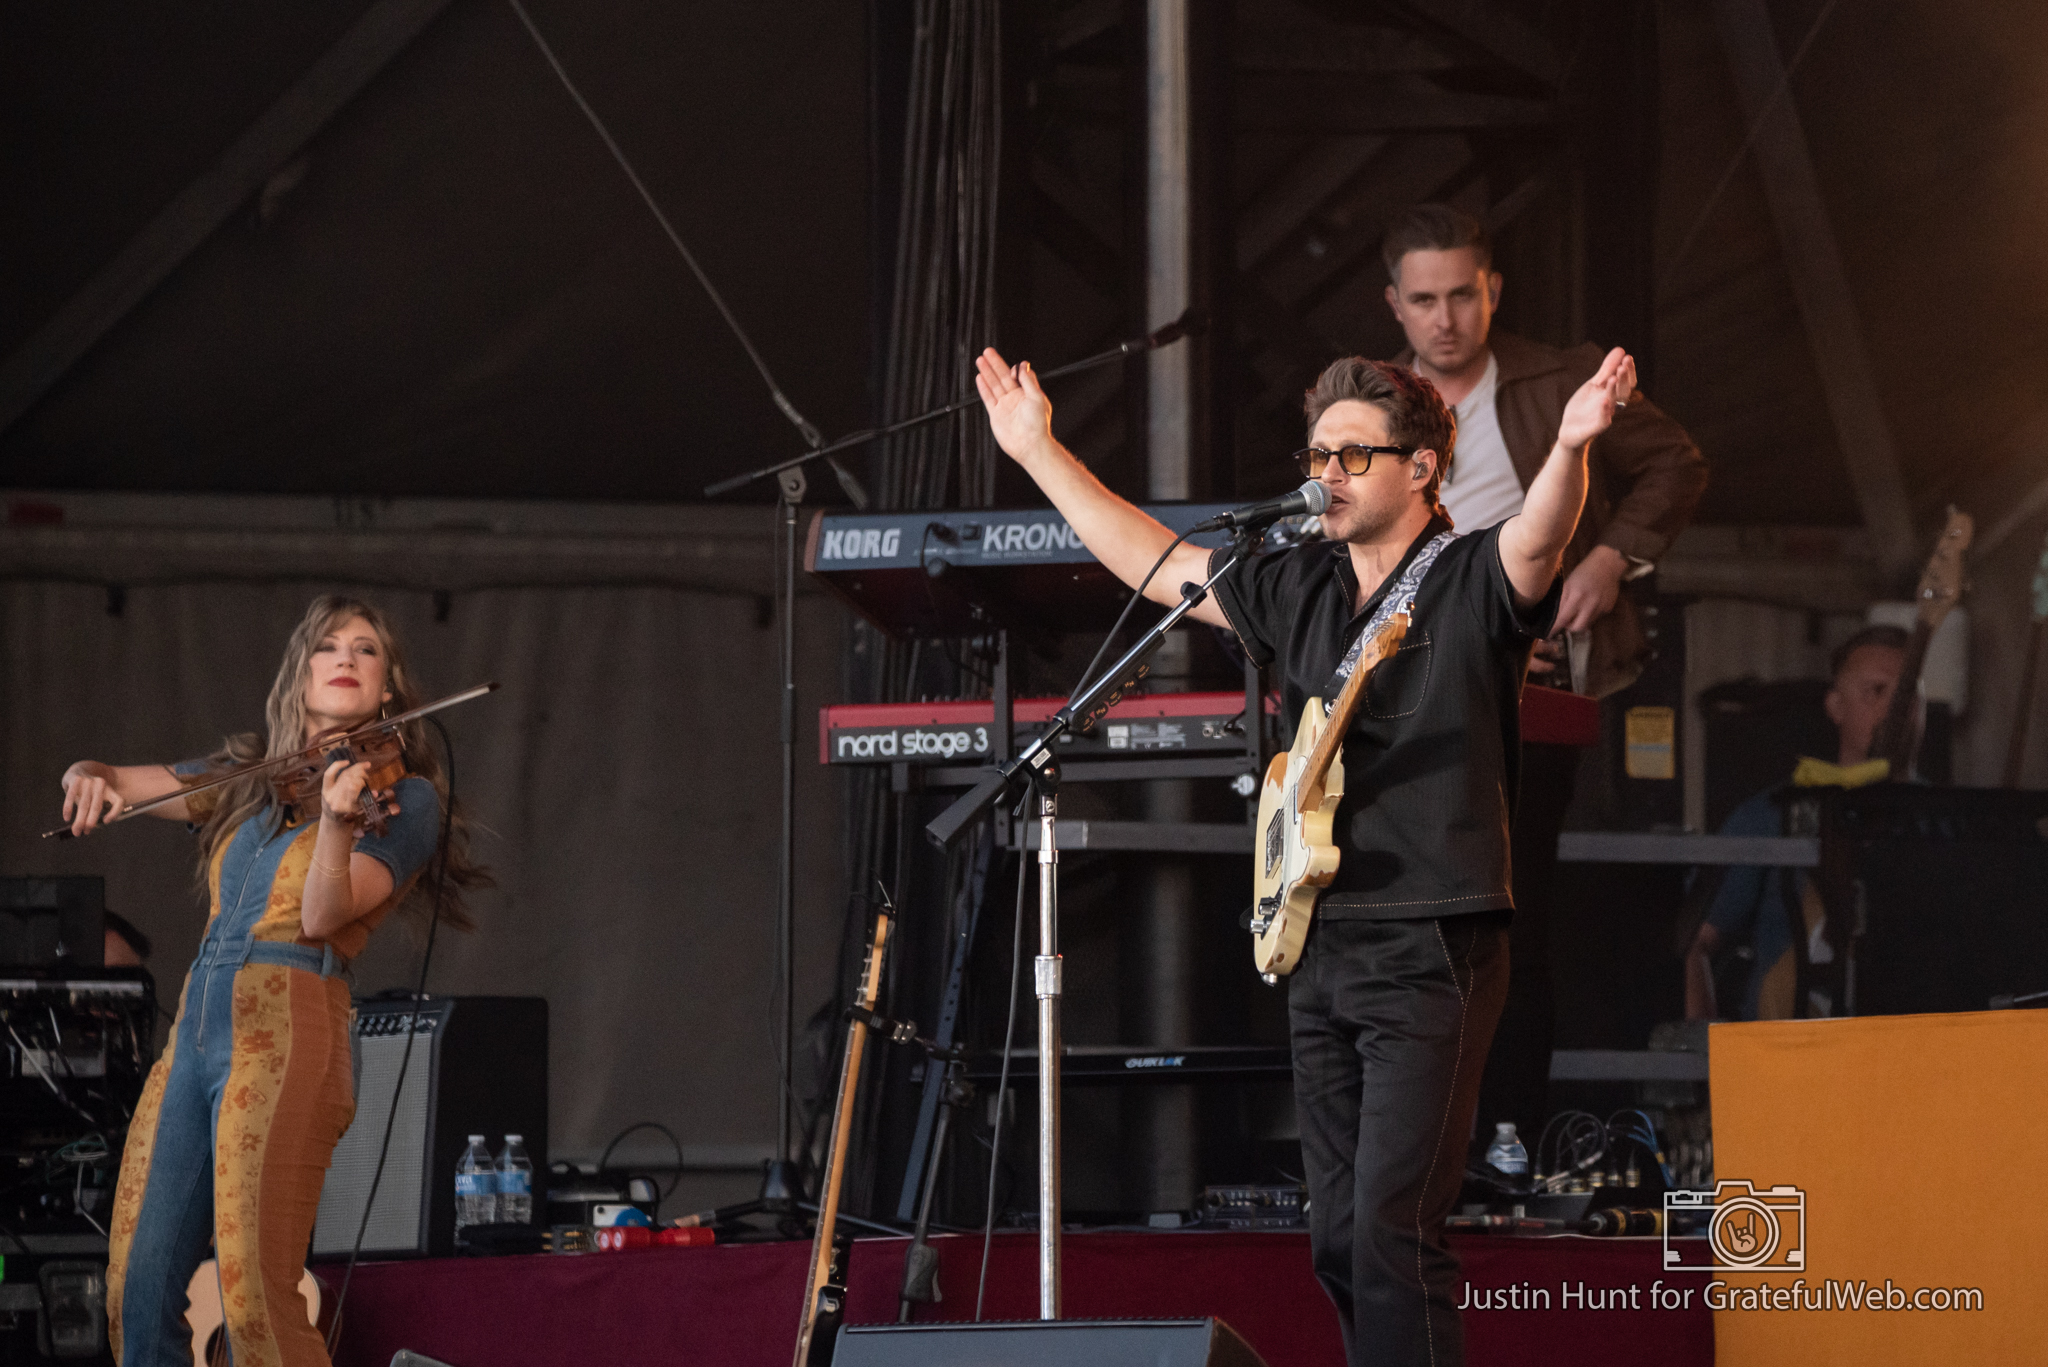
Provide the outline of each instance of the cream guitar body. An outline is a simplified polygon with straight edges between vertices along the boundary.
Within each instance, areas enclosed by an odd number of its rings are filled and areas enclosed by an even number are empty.
[[[1294,971],[1298,964],[1319,896],[1337,872],[1341,854],[1334,837],[1334,820],[1345,789],[1342,745],[1373,669],[1399,649],[1410,623],[1408,611],[1396,612],[1365,645],[1355,668],[1329,709],[1319,697],[1306,703],[1290,752],[1273,758],[1263,782],[1255,832],[1254,905],[1251,924],[1255,967],[1269,982]]]

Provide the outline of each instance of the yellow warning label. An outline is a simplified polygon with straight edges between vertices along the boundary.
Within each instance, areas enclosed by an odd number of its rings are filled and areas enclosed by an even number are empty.
[[[1674,709],[1669,707],[1634,707],[1625,713],[1625,772],[1629,778],[1668,780],[1676,778],[1675,751],[1676,718]]]

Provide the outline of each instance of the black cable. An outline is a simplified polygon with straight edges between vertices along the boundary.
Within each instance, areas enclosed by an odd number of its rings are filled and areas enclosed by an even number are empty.
[[[600,1172],[604,1171],[614,1150],[625,1137],[641,1129],[650,1129],[658,1131],[668,1139],[675,1151],[677,1166],[675,1176],[667,1190],[661,1191],[661,1199],[665,1200],[679,1183],[682,1175],[685,1161],[683,1147],[675,1134],[666,1126],[658,1122],[644,1120],[630,1125],[614,1136],[603,1152],[597,1165]]]
[[[1092,680],[1138,604],[1144,600],[1144,592],[1172,552],[1185,541],[1192,532],[1181,532],[1163,551],[1137,587],[1073,689],[1075,695],[1081,694]]]
[[[621,169],[661,227],[748,356],[767,388],[775,405],[798,430],[808,446],[815,448],[824,444],[823,434],[796,409],[777,383],[754,343],[624,154],[606,125],[579,90],[520,0],[508,1],[566,90],[594,128]]]
[[[978,1282],[975,1321],[981,1321],[996,1206],[996,1183],[1000,1163],[1003,1103],[1007,1092],[1014,1036],[1023,933],[1023,913],[1030,862],[1020,848],[1010,989],[1003,1054],[996,1097],[996,1112],[983,1234],[983,1248]],[[1182,532],[1162,551],[1133,594],[1073,690],[1076,695],[1083,693],[1151,582],[1176,547],[1184,543],[1190,532]],[[1040,1068],[1048,1067],[1041,1042]]]
[[[444,900],[453,811],[456,799],[456,769],[452,741],[440,717],[431,715],[426,718],[440,735],[445,758],[447,797],[444,806],[427,936],[407,1021],[405,1039],[377,1163],[335,1305],[325,1347],[331,1358],[342,1323],[342,1311],[359,1257],[386,1162],[413,1047],[420,1004],[423,999]]]
[[[996,1187],[1001,1155],[1002,1120],[1012,1056],[1023,938],[1025,895],[1031,862],[1021,848],[1018,855],[1019,869],[1015,907],[1009,1001],[998,1087],[995,1096],[995,1117],[983,1234],[983,1246],[977,1290],[975,1321],[981,1320],[996,1207]],[[1045,1066],[1041,1041],[1040,1067]]]

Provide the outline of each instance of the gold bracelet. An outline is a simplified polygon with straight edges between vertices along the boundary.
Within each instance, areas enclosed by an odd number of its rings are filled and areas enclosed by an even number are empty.
[[[312,867],[326,877],[339,879],[349,877],[349,870],[346,864],[338,867],[332,867],[322,864],[315,855],[310,858]]]

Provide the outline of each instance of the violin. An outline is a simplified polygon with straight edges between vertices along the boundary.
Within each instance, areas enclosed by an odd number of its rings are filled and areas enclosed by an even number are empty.
[[[407,775],[403,738],[395,728],[349,738],[340,728],[318,735],[309,749],[317,752],[310,761],[303,761],[274,772],[269,780],[275,799],[294,822],[316,819],[321,809],[326,770],[336,762],[351,764],[368,761],[370,768],[353,814],[359,825],[380,836],[386,833],[388,822],[387,806],[377,797]]]
[[[102,825],[111,825],[185,797],[255,775],[270,775],[273,795],[299,819],[309,819],[319,811],[325,771],[335,760],[369,761],[372,766],[361,797],[363,822],[380,835],[387,829],[387,815],[375,794],[389,788],[406,775],[401,726],[428,715],[496,691],[501,685],[491,681],[389,718],[381,719],[342,733],[324,733],[304,748],[285,755],[234,767],[156,798],[125,808]],[[72,839],[68,824],[42,832],[42,838]]]

